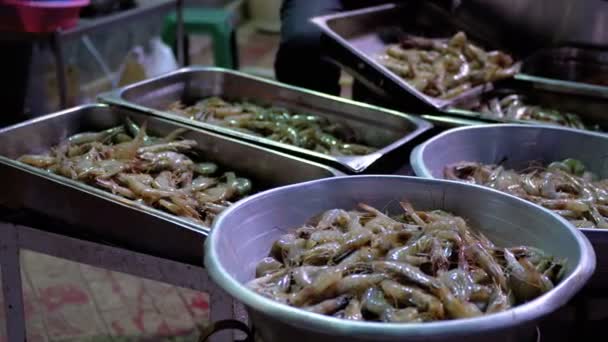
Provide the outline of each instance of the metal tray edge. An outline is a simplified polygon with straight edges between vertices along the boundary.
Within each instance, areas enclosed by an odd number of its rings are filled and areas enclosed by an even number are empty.
[[[447,125],[451,127],[472,126],[478,125],[493,124],[479,120],[476,120],[476,118],[467,118],[463,116],[446,115],[450,113],[443,114],[439,113],[440,114],[426,114],[421,116],[432,123],[439,123]]]
[[[310,22],[318,26],[322,31],[336,42],[356,56],[364,61],[371,67],[382,73],[392,81],[399,85],[400,87],[405,89],[420,100],[438,109],[442,109],[451,103],[445,100],[436,100],[419,92],[401,78],[381,65],[375,62],[368,56],[361,53],[350,44],[344,41],[343,38],[336,33],[328,26],[327,22],[334,19],[346,17],[352,15],[366,14],[366,13],[393,9],[397,7],[396,3],[387,4],[333,14],[310,18]]]
[[[383,11],[393,9],[398,6],[393,3],[387,4],[333,14],[315,17],[310,19],[311,22],[319,27],[322,31],[336,42],[356,56],[364,61],[371,67],[380,72],[398,85],[403,88],[422,101],[440,110],[445,108],[464,97],[468,97],[493,90],[493,83],[491,82],[478,85],[459,95],[450,99],[442,99],[434,98],[423,93],[414,88],[406,81],[366,55],[361,53],[349,43],[345,42],[343,38],[332,30],[327,23],[330,20],[356,15],[365,14],[371,12]],[[518,62],[521,66],[521,61]]]
[[[563,80],[532,75],[524,73],[517,73],[514,78],[518,80],[534,83],[534,87],[538,89],[545,89],[551,91],[602,98],[608,98],[608,87],[572,81]]]

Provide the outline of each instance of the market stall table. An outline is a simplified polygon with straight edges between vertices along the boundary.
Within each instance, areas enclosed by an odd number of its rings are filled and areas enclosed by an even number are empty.
[[[201,267],[199,257],[203,252],[204,234],[175,225],[155,225],[155,231],[129,243],[116,243],[112,233],[117,230],[137,230],[142,228],[132,226],[132,222],[118,218],[115,225],[109,228],[110,232],[90,227],[82,227],[48,218],[28,211],[0,208],[0,268],[2,272],[9,340],[23,340],[25,335],[24,315],[22,296],[19,257],[19,250],[25,249],[112,270],[210,293],[211,322],[236,318],[246,322],[246,316],[238,304],[210,280],[205,269]],[[567,331],[581,331],[586,325],[586,303],[597,302],[597,297],[589,297],[589,293],[583,293],[569,305],[552,319],[540,325],[542,336],[561,336],[555,332],[564,331],[563,326],[575,328]],[[405,161],[397,174],[410,175],[411,171],[410,164]],[[219,332],[216,341],[232,341],[234,336]],[[137,221],[141,227],[152,227],[152,221],[147,221],[141,215]],[[574,322],[563,321],[569,317],[574,317]],[[541,341],[557,341],[551,338],[546,339]]]

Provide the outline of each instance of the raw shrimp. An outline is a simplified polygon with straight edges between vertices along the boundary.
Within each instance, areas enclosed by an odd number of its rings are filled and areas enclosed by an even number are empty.
[[[374,272],[386,273],[392,277],[419,285],[428,289],[432,289],[439,286],[436,279],[427,275],[418,268],[406,263],[387,261],[375,261],[371,263]]]
[[[253,188],[252,182],[231,172],[226,172],[217,177],[218,165],[204,160],[193,160],[190,156],[197,156],[194,150],[198,142],[192,140],[180,140],[179,137],[187,131],[182,128],[176,129],[164,137],[157,137],[147,134],[146,122],[140,126],[127,117],[124,125],[115,127],[99,132],[86,132],[73,135],[45,153],[38,155],[22,155],[17,161],[92,185],[116,195],[163,210],[169,213],[186,218],[200,224],[209,226],[217,214],[227,208],[232,202],[249,194]]]
[[[377,316],[381,316],[387,311],[394,309],[390,303],[386,299],[383,291],[376,287],[368,288],[362,296],[362,306],[363,310],[373,314]]]
[[[481,232],[472,230],[464,219],[442,210],[416,211],[412,204],[404,201],[400,204],[404,212],[394,217],[365,204],[359,204],[359,210],[330,209],[310,219],[302,225],[279,237],[272,245],[269,256],[260,261],[256,269],[256,278],[248,284],[249,288],[269,298],[315,313],[345,319],[405,323],[467,318],[504,311],[550,290],[563,277],[565,260],[555,258],[537,248],[527,246],[499,247]]]
[[[506,95],[502,92],[472,104],[468,103],[460,106],[460,108],[481,113],[482,117],[489,118],[500,121],[521,120],[533,123],[554,125],[587,130],[600,131],[599,126],[585,122],[580,115],[573,113],[552,108],[550,105],[540,105],[532,98],[522,94],[512,93]],[[507,76],[509,74],[503,74],[499,77]]]
[[[398,305],[414,305],[422,312],[428,312],[435,319],[443,319],[444,315],[444,311],[443,304],[434,296],[419,288],[403,285],[398,282],[390,280],[385,280],[381,282],[381,287],[386,295]]]
[[[305,310],[316,313],[327,315],[331,315],[340,310],[346,307],[349,303],[350,297],[344,295],[331,299],[325,300],[319,303],[312,306],[302,308]]]
[[[380,273],[376,273],[372,274],[356,274],[347,276],[341,279],[337,284],[337,292],[341,294],[350,294],[359,295],[369,288],[379,285],[382,281],[388,278],[388,276],[384,274]]]
[[[363,320],[362,309],[361,302],[357,299],[351,299],[348,304],[344,310],[344,318],[350,320],[354,320],[359,321]]]
[[[193,105],[188,107],[180,103],[173,103],[166,109],[172,112],[193,119],[224,127],[250,135],[258,136],[325,154],[340,156],[346,156],[367,155],[375,152],[376,148],[365,145],[361,138],[349,127],[341,123],[329,123],[327,119],[315,115],[300,113],[291,113],[284,109],[259,105],[247,102],[229,102],[217,97],[211,97],[197,102]],[[208,175],[204,171],[201,175]],[[178,145],[179,141],[172,144]]]
[[[604,184],[594,175],[587,171],[584,164],[577,160],[569,158],[562,161],[553,162],[544,168],[537,163],[531,163],[529,167],[520,171],[506,169],[500,165],[463,162],[447,165],[444,170],[444,175],[447,179],[458,180],[492,187],[532,202],[551,210],[567,219],[574,225],[581,228],[593,228],[608,229],[608,209],[605,205],[608,199],[608,193]],[[480,177],[472,175],[484,175]]]
[[[74,144],[76,145],[93,142],[102,142],[105,140],[109,139],[118,134],[124,132],[124,126],[118,126],[99,132],[89,132],[81,133],[70,136],[67,140],[70,144]]]
[[[393,44],[388,46],[383,54],[378,55],[379,63],[406,80],[413,87],[429,96],[447,99],[453,98],[474,87],[481,84],[511,77],[519,70],[519,64],[514,63],[513,58],[505,53],[498,51],[487,52],[470,42],[464,32],[459,32],[448,39],[434,39],[411,36],[404,37],[399,44]]]
[[[35,167],[42,168],[46,168],[54,165],[57,161],[55,157],[47,155],[24,155],[16,159],[21,162]]]
[[[143,154],[147,152],[157,153],[167,151],[186,151],[191,149],[197,146],[197,142],[193,140],[180,140],[178,141],[165,142],[144,146],[139,148],[138,151],[139,154]]]
[[[407,323],[422,322],[423,318],[422,317],[416,308],[409,307],[404,309],[396,310],[386,310],[382,316],[382,320],[386,322],[397,323]]]
[[[518,301],[528,301],[537,297],[553,288],[552,282],[544,275],[536,270],[526,258],[518,260],[508,249],[504,249],[504,256],[506,263],[509,276],[509,282],[514,294]]]

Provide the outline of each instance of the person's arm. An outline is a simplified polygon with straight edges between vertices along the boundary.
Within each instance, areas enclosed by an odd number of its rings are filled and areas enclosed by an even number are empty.
[[[336,66],[322,59],[321,42],[321,32],[319,28],[310,22],[310,18],[338,12],[343,9],[341,0],[284,0],[281,9],[281,40],[275,63],[275,73],[278,80],[289,84],[335,95],[339,95],[340,87],[338,83],[340,71]]]

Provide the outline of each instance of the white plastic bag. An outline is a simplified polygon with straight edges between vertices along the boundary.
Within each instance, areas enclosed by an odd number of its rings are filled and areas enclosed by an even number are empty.
[[[177,69],[178,67],[175,57],[171,48],[162,42],[160,38],[156,37],[150,41],[151,52],[146,57],[146,73],[148,77],[154,77]]]
[[[119,86],[123,86],[166,73],[177,69],[178,65],[171,49],[160,40],[157,36],[150,41],[150,52],[146,54],[145,50],[140,46],[136,46],[128,53],[120,71]]]

